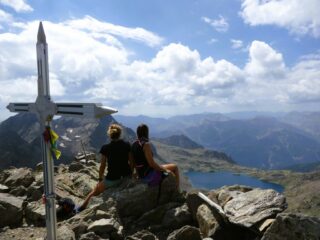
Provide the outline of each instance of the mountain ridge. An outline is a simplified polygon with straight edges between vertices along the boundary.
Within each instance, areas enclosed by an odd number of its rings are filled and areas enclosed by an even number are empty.
[[[152,123],[144,122],[152,127],[150,127],[154,135],[159,138],[166,138],[172,135],[185,135],[197,143],[207,148],[222,151],[232,157],[234,161],[240,164],[248,166],[273,169],[281,169],[299,164],[308,164],[312,162],[320,162],[320,143],[315,136],[320,136],[320,121],[317,121],[320,113],[316,112],[299,113],[300,115],[313,116],[313,118],[307,120],[309,128],[315,130],[313,134],[305,130],[301,121],[297,124],[295,120],[288,121],[289,115],[298,113],[270,113],[264,116],[259,112],[250,112],[247,117],[243,117],[246,113],[242,113],[239,119],[230,118],[230,114],[225,117],[220,117],[224,114],[209,114],[209,116],[216,116],[216,119],[211,119],[207,117],[209,113],[190,115],[184,123],[183,116],[178,116],[174,119],[179,119],[179,121],[171,121],[169,117],[162,122],[153,121]],[[126,124],[126,118],[122,115],[122,122]],[[138,121],[138,117],[135,117],[135,121]]]

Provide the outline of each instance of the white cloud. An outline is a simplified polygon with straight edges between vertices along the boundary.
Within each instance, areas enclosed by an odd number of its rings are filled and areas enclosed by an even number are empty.
[[[282,55],[282,54],[277,52],[267,44],[263,42],[259,41],[253,41],[249,49],[249,58],[250,56],[249,62],[245,65],[245,70],[250,77],[255,81],[260,81],[281,80],[285,77],[286,70]]]
[[[117,79],[104,79],[96,83],[96,87],[85,92],[91,96],[96,96],[100,97],[106,95],[121,99],[126,99],[126,104],[133,102],[143,102],[143,104],[155,105],[164,105],[178,107],[187,106],[206,105],[213,98],[217,100],[229,97],[234,93],[227,90],[239,84],[243,81],[243,75],[241,70],[237,67],[229,62],[222,60],[216,62],[210,57],[202,60],[198,51],[192,50],[181,44],[169,44],[162,49],[150,62],[136,61],[128,65],[121,66],[118,70],[118,74]]]
[[[66,24],[75,29],[82,30],[88,30],[95,34],[100,34],[101,36],[106,35],[108,36],[109,34],[122,37],[123,38],[133,39],[134,40],[143,42],[148,45],[153,47],[154,46],[161,45],[163,41],[161,37],[153,33],[142,28],[130,28],[99,21],[89,16],[86,16],[82,19],[69,20]]]
[[[37,94],[37,88],[35,87],[37,82],[37,76],[27,76],[23,78],[18,78],[1,81],[0,96],[0,101],[9,103],[13,101],[16,102],[34,102],[36,98]],[[51,94],[57,96],[61,96],[66,92],[60,81],[52,74],[50,81],[52,88]]]
[[[202,17],[202,20],[207,23],[211,26],[217,31],[220,32],[224,32],[228,31],[229,27],[229,23],[228,23],[227,19],[220,15],[218,19],[211,19],[207,17]]]
[[[309,102],[316,101],[320,102],[320,54],[315,56],[312,58],[308,57],[306,60],[302,60],[296,65],[293,68],[289,75],[290,83],[288,90],[288,97],[289,101],[296,102]]]
[[[17,12],[29,12],[33,11],[33,8],[29,5],[27,4],[25,0],[0,0],[0,4],[2,4],[8,6],[12,8]]]
[[[232,45],[230,46],[234,49],[238,49],[243,47],[243,41],[242,40],[232,39],[230,41]]]
[[[11,22],[13,20],[12,15],[0,9],[0,22]]]
[[[242,10],[240,14],[245,22],[253,26],[262,25],[274,25],[288,29],[291,32],[298,35],[302,35],[309,34],[317,38],[320,38],[320,16],[319,12],[320,6],[320,0],[270,0],[266,1],[256,0],[243,0],[242,5]]]
[[[94,30],[78,28],[69,21],[59,23],[43,22],[49,48],[49,64],[51,84],[51,92],[54,100],[61,101],[79,101],[83,102],[96,101],[119,109],[120,113],[165,115],[169,115],[205,111],[232,111],[245,109],[273,110],[274,105],[278,108],[292,104],[299,104],[307,101],[312,102],[319,102],[320,54],[316,53],[304,57],[292,68],[286,66],[281,53],[262,41],[253,41],[249,48],[248,62],[245,67],[241,68],[224,59],[203,58],[198,51],[182,44],[172,43],[162,47],[152,59],[147,61],[137,60],[129,61],[131,52],[127,50],[118,35],[110,34],[94,28]],[[34,101],[36,97],[36,82],[37,76],[35,46],[38,26],[38,22],[14,23],[10,26],[16,26],[15,33],[0,33],[0,105],[4,106],[13,101]],[[7,112],[2,106],[0,116]]]

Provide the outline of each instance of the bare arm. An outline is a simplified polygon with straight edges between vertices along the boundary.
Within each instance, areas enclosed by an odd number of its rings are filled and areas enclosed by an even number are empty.
[[[106,165],[106,156],[102,154],[101,155],[101,161],[99,171],[99,180],[102,180],[104,176]]]
[[[145,143],[143,147],[143,150],[149,165],[151,167],[156,170],[161,171],[162,171],[166,172],[167,170],[163,167],[155,162],[153,158],[151,147],[149,143]]]

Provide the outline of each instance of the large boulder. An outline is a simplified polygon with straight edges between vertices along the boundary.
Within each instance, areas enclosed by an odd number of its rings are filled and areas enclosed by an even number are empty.
[[[139,181],[129,179],[125,181],[119,186],[117,188],[113,188],[104,192],[103,197],[104,200],[110,198],[114,199],[117,203],[117,208],[121,217],[130,216],[138,217],[146,212],[158,206],[169,202],[173,200],[180,194],[176,187],[175,176],[170,175],[164,179],[161,185],[161,189],[160,186],[150,187],[146,184]]]
[[[208,206],[204,204],[203,204],[199,206],[197,212],[197,218],[200,230],[201,233],[203,237],[209,237],[214,235],[216,231],[220,229],[220,226],[218,222],[215,218]]]
[[[11,226],[18,226],[22,223],[23,217],[23,201],[21,198],[15,197],[9,194],[5,193],[0,193],[0,227]]]
[[[26,187],[26,188],[30,186],[35,179],[32,174],[32,170],[28,168],[17,168],[19,169],[14,169],[10,171],[10,175],[5,181],[5,185],[6,185],[12,188],[15,188],[22,185],[22,186]]]
[[[195,222],[197,222],[197,214],[198,208],[202,203],[203,205],[203,201],[198,195],[199,191],[195,190],[188,192],[186,199],[186,202],[192,217]]]
[[[76,239],[75,236],[74,232],[67,226],[64,225],[64,226],[59,227],[57,230],[57,240],[74,240]]]
[[[226,203],[236,197],[241,194],[252,190],[253,188],[247,186],[241,185],[233,185],[231,186],[224,186],[216,190],[210,191],[208,194],[209,199],[210,199],[217,203],[222,207],[224,207]]]
[[[174,229],[182,227],[182,226],[192,224],[192,216],[190,212],[189,211],[187,204],[186,203],[182,205],[171,209],[167,211],[163,217],[161,226],[169,228],[174,228]]]
[[[107,233],[108,237],[110,233],[115,232],[115,228],[122,231],[122,227],[120,223],[121,221],[117,213],[115,200],[109,199],[106,201],[95,205],[90,208],[88,208],[71,218],[65,221],[64,223],[69,225],[75,234],[77,239],[84,234],[90,232],[96,232],[93,234],[97,235],[101,234],[99,231],[99,220],[106,219],[112,219],[120,225],[115,224],[114,227],[109,225],[112,229]],[[95,221],[97,223],[92,225]],[[113,234],[120,235],[115,233]]]
[[[98,235],[102,237],[110,237],[113,239],[121,239],[123,234],[123,228],[118,221],[112,218],[108,219],[102,219],[95,221],[87,227],[89,232],[93,232]]]
[[[281,240],[285,239],[296,240],[316,240],[320,239],[320,218],[312,217],[307,217],[302,215],[294,214],[282,213],[277,215],[276,219],[269,228],[268,228],[263,237],[262,240]]]
[[[164,204],[157,207],[143,214],[140,218],[135,221],[134,225],[130,226],[132,228],[141,227],[146,226],[159,225],[163,222],[165,226],[162,227],[166,227],[169,225],[169,222],[166,222],[164,218],[165,214],[171,210],[176,208],[179,204],[180,203],[173,202],[169,202],[171,203]]]
[[[286,201],[284,195],[280,194],[273,190],[269,189],[265,190],[261,189],[254,189],[251,191],[247,192],[234,196],[234,198],[226,203],[224,207],[224,210],[230,222],[243,226],[247,227],[251,227],[264,219],[272,217],[281,212],[285,210],[287,206]]]
[[[39,201],[37,202],[31,202],[26,206],[25,213],[26,222],[30,225],[39,226],[45,226],[46,222],[45,221],[46,212],[45,214],[45,205],[40,203]]]

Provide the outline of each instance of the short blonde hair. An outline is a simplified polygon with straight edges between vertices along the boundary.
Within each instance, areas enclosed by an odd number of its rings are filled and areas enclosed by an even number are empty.
[[[116,140],[120,138],[122,131],[122,129],[120,125],[116,124],[111,124],[108,129],[107,132],[108,136],[113,140]]]

